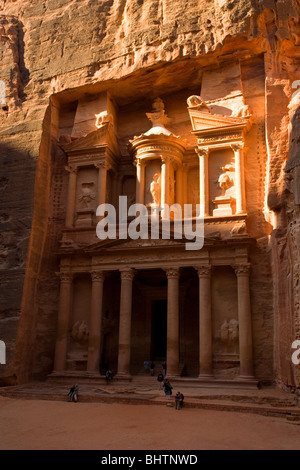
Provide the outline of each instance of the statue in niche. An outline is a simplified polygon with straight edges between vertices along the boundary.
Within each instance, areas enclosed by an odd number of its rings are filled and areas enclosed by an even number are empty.
[[[228,164],[223,167],[220,168],[222,172],[219,177],[217,181],[217,182],[219,186],[222,191],[222,196],[225,196],[228,189],[230,189],[233,185],[234,187],[234,181],[231,174],[229,173],[235,171],[234,165],[232,164]]]
[[[81,209],[87,209],[87,210],[91,209],[92,202],[95,201],[96,197],[96,193],[94,190],[94,183],[82,183],[81,192],[79,198]]]
[[[238,321],[235,319],[228,320],[226,319],[223,323],[220,328],[220,339],[224,347],[224,352],[233,353],[235,353],[237,350],[238,341],[239,337],[239,330]]]
[[[89,335],[89,331],[87,323],[85,321],[79,322],[81,321],[77,321],[73,326],[71,332],[71,338],[75,341],[79,343],[85,343],[88,339]]]
[[[161,202],[161,186],[160,175],[159,173],[155,173],[153,177],[153,180],[150,185],[150,192],[152,197],[153,205],[159,206]]]

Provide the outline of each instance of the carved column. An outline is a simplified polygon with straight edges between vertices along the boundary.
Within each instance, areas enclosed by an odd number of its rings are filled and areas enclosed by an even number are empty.
[[[92,372],[99,372],[100,359],[101,349],[101,338],[102,318],[103,296],[103,287],[105,276],[103,272],[92,271],[91,275],[92,279],[92,288],[91,311],[90,315],[89,336],[88,358],[87,367],[87,371]]]
[[[184,204],[188,204],[188,177],[189,165],[185,163],[182,165],[183,171],[183,207],[184,205]],[[184,210],[184,207],[183,208]]]
[[[164,208],[165,204],[169,204],[169,188],[170,166],[170,161],[168,157],[161,157],[162,161],[161,168],[161,204],[162,208]],[[166,213],[163,209],[161,213],[163,218],[166,214]]]
[[[140,159],[137,159],[136,162],[137,173],[136,184],[136,203],[144,204],[145,181],[145,166],[144,162]]]
[[[119,332],[119,341],[118,364],[118,375],[125,376],[130,376],[130,360],[131,338],[131,326],[132,304],[132,286],[134,275],[134,270],[129,269],[127,270],[121,271],[121,290],[120,309]]]
[[[167,376],[179,376],[179,272],[179,268],[175,267],[166,270],[168,282],[168,295],[167,330]]]
[[[209,182],[208,167],[209,149],[207,148],[196,149],[196,151],[199,157],[199,173],[200,195],[200,217],[204,217],[209,215]]]
[[[238,307],[239,329],[239,341],[240,363],[240,378],[250,379],[254,379],[253,356],[252,329],[251,311],[249,278],[250,268],[250,264],[235,266],[235,272],[237,276],[238,298]]]
[[[176,198],[175,202],[181,205],[182,209],[182,213],[183,212],[184,206],[183,187],[183,171],[182,166],[181,166],[177,168],[176,175]]]
[[[235,156],[235,179],[236,201],[236,214],[245,212],[246,208],[245,203],[245,192],[244,169],[244,151],[243,153],[244,143],[239,143],[241,144],[236,144],[231,146],[234,152]]]
[[[74,218],[76,206],[76,201],[77,179],[77,174],[78,168],[75,166],[68,166],[64,168],[69,172],[68,198],[67,200],[66,221],[66,227],[71,228],[73,227],[74,223]]]
[[[212,323],[211,300],[211,266],[207,265],[195,267],[197,268],[199,280],[199,340],[200,344],[199,346],[200,378],[211,377],[213,376],[212,371]]]
[[[95,166],[98,170],[98,179],[97,200],[97,207],[102,204],[106,203],[106,196],[107,176],[107,167],[105,161],[97,163],[96,162]]]
[[[117,210],[118,204],[118,188],[117,173],[114,171],[112,175],[112,203]]]
[[[68,340],[68,336],[69,326],[71,307],[72,303],[73,273],[69,272],[59,272],[60,280],[60,294],[58,316],[56,345],[55,350],[54,371],[64,371],[66,368],[66,363]]]

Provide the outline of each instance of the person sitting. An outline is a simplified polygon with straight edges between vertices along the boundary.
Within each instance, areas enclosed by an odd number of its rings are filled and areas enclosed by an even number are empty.
[[[107,383],[112,380],[114,374],[113,373],[111,370],[107,370],[105,375],[106,381]]]

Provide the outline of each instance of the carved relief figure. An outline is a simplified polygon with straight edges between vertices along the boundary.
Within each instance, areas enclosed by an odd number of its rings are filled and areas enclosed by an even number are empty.
[[[91,209],[92,202],[95,201],[96,197],[96,192],[92,189],[94,189],[94,183],[82,183],[81,191],[79,196],[79,200],[81,208],[84,209]]]
[[[159,206],[161,202],[161,186],[160,175],[159,173],[155,173],[153,177],[153,180],[150,185],[150,191],[152,196],[153,204]]]
[[[239,336],[239,332],[238,321],[235,319],[228,320],[226,319],[223,323],[220,328],[220,336],[221,344],[222,342],[224,348],[224,352],[231,353],[235,353],[237,350]]]
[[[232,164],[228,164],[223,167],[220,168],[222,172],[219,177],[217,182],[222,191],[222,195],[225,196],[228,189],[230,189],[233,185],[234,187],[234,181],[230,173],[234,171],[234,167]]]
[[[79,322],[81,321],[77,321],[73,326],[71,332],[71,338],[75,341],[79,343],[83,343],[87,341],[89,336],[89,331],[87,323],[85,321]]]

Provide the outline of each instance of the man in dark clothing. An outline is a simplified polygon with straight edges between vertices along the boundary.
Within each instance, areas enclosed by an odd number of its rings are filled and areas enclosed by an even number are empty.
[[[162,373],[159,373],[157,379],[159,383],[159,390],[161,390],[162,389],[164,377]]]

